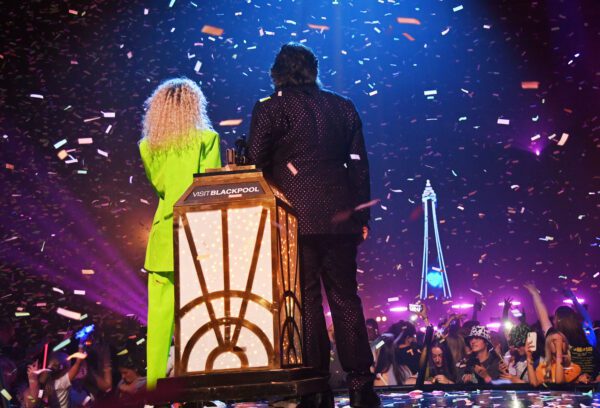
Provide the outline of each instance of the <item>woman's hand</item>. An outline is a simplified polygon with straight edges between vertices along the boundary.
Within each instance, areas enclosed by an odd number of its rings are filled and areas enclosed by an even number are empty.
[[[591,376],[587,373],[580,374],[576,381],[577,383],[588,384],[592,382],[591,380],[592,380]]]
[[[38,369],[38,361],[34,361],[36,362],[32,364],[27,366],[27,372],[29,383],[37,383],[38,381],[38,375],[36,372]]]
[[[453,384],[453,382],[448,379],[445,375],[439,374],[441,375],[437,375],[433,378],[433,382],[435,383],[444,384]]]
[[[525,352],[527,361],[533,363],[533,354],[535,346],[531,340],[527,340],[525,348]]]
[[[527,283],[523,285],[524,288],[529,291],[531,295],[539,295],[539,292],[535,285],[532,283]]]
[[[508,366],[502,359],[499,363],[499,369],[501,373],[507,374],[509,370],[508,371]]]
[[[464,374],[461,379],[463,383],[469,383],[473,382],[473,375],[471,374]]]
[[[486,383],[488,383],[492,381],[492,379],[489,375],[487,371],[483,366],[479,365],[475,365],[474,367],[474,371],[479,377],[483,378]]]

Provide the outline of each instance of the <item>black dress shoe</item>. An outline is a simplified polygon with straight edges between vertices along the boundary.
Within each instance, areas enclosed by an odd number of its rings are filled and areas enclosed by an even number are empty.
[[[350,406],[358,408],[378,408],[382,407],[380,398],[379,398],[378,394],[374,391],[372,387],[368,387],[358,390],[351,390],[349,394],[350,400]]]
[[[296,408],[334,408],[334,396],[332,391],[328,391],[320,393],[315,393],[302,396],[299,403]]]

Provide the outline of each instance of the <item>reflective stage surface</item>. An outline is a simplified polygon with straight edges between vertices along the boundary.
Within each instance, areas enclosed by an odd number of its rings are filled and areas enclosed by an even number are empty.
[[[446,392],[442,391],[424,392],[415,391],[408,393],[379,392],[384,407],[394,408],[399,407],[504,407],[512,408],[531,407],[600,407],[600,393],[557,391],[542,391],[538,392],[532,391],[483,390],[479,391],[462,391]],[[296,405],[292,402],[279,402],[272,405],[266,403],[240,403],[233,405],[237,408],[246,408],[255,407],[266,408],[271,406],[291,408]],[[342,394],[335,397],[336,408],[349,407],[349,401],[348,396]]]

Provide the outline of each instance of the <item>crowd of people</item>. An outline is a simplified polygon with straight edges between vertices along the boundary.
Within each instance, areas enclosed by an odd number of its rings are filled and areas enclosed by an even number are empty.
[[[79,331],[67,330],[59,336],[55,336],[51,333],[42,337],[43,341],[27,344],[16,334],[17,325],[12,321],[7,319],[0,321],[0,355],[1,385],[0,407],[25,407],[29,408],[50,407],[61,408],[103,406],[144,407],[142,395],[146,389],[143,327],[136,319],[129,319],[137,329],[131,330],[132,325],[118,328],[128,331],[124,341],[113,341],[108,328],[104,330],[94,329],[94,324],[83,326]]]
[[[375,361],[373,371],[376,375],[375,386],[416,385],[419,369],[424,368],[424,384],[453,384],[457,387],[468,384],[528,384],[532,386],[569,383],[589,384],[600,381],[600,361],[596,343],[596,330],[600,330],[599,324],[593,324],[585,307],[579,304],[572,292],[566,292],[573,301],[573,307],[561,306],[550,317],[539,292],[533,285],[526,285],[535,306],[537,321],[528,323],[523,315],[516,321],[510,318],[511,300],[506,298],[501,329],[493,332],[477,321],[476,310],[469,321],[464,315],[451,314],[434,326],[429,323],[426,307],[417,315],[424,323],[421,327],[432,326],[435,334],[430,344],[424,344],[424,333],[417,328],[416,321],[396,321],[380,333],[378,322],[371,318],[365,321]],[[80,334],[71,330],[62,336],[68,344],[55,352],[57,339],[45,349],[43,342],[26,350],[15,341],[14,325],[8,320],[0,321],[0,358],[2,402],[6,407],[34,407],[144,406],[143,399],[139,398],[146,391],[143,326],[139,325],[139,331],[135,334],[130,330],[124,342],[113,344],[98,330],[89,330],[85,339]],[[335,346],[333,333],[329,333],[332,344],[332,387],[339,388],[344,387],[344,379],[336,374],[343,371],[335,361]],[[428,347],[427,362],[420,362],[426,346]]]
[[[465,315],[452,314],[439,323],[434,332],[427,359],[423,364],[425,384],[527,384],[531,385],[576,383],[585,384],[600,382],[600,359],[596,343],[596,330],[600,330],[599,324],[594,325],[585,307],[579,303],[570,289],[564,293],[573,301],[573,307],[559,306],[551,317],[535,285],[528,284],[524,287],[531,295],[538,320],[534,323],[527,323],[524,313],[516,322],[510,319],[511,299],[505,300],[502,322],[499,331],[493,331],[476,320],[477,305],[472,319],[467,320]],[[416,384],[424,346],[424,334],[416,328],[414,322],[404,320],[394,323],[380,334],[376,320],[368,319],[367,324],[375,362],[373,370],[376,375],[376,385],[385,386]],[[426,309],[418,315],[429,325]]]

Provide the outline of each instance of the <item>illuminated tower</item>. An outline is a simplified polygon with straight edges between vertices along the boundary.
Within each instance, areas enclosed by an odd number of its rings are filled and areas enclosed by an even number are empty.
[[[422,195],[422,199],[424,214],[424,244],[420,295],[421,299],[426,299],[431,293],[436,297],[451,298],[451,293],[439,235],[437,218],[436,213],[436,204],[437,200],[436,195],[431,186],[430,180],[427,180],[425,189]],[[429,256],[429,202],[431,202],[431,212],[433,220],[438,266],[430,268],[428,260]]]

